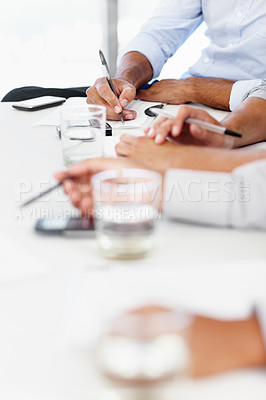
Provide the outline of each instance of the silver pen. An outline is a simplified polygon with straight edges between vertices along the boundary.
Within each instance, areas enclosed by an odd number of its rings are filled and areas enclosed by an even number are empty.
[[[100,49],[99,52],[99,54],[101,62],[105,69],[106,73],[106,77],[109,85],[112,91],[116,96],[118,99],[118,96],[115,90],[112,80],[109,68],[107,62],[103,53]],[[122,111],[117,115],[119,115],[121,122],[124,123],[124,119]]]
[[[225,127],[216,125],[210,123],[204,122],[200,120],[191,118],[188,118],[184,121],[188,124],[194,124],[203,128],[210,131],[221,134],[226,134],[235,137],[241,138],[243,136],[240,133],[233,131],[230,130]],[[165,116],[165,117],[173,119],[175,117],[161,109],[160,109],[152,107],[150,109],[154,114],[161,115]]]

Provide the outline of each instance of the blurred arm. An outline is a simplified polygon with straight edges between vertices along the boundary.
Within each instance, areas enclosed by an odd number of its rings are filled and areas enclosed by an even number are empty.
[[[193,325],[191,341],[192,358],[191,371],[194,376],[199,376],[218,373],[237,368],[252,367],[256,367],[266,365],[266,352],[258,321],[254,315],[247,320],[235,321],[223,321],[197,316]]]

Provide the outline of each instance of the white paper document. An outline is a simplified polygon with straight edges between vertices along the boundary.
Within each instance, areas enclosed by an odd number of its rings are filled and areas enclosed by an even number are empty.
[[[162,103],[154,102],[148,102],[140,100],[134,100],[125,108],[128,109],[133,110],[137,112],[137,116],[134,120],[126,121],[123,123],[120,121],[112,121],[108,120],[107,122],[111,125],[113,129],[129,129],[144,128],[150,124],[155,118],[150,117],[145,114],[145,110],[150,107],[152,107]],[[60,125],[60,113],[61,107],[57,107],[57,108],[44,117],[41,118],[38,122],[33,125],[35,126],[56,126]],[[75,97],[75,102],[69,102],[67,99],[66,105],[71,105],[86,104],[84,98],[76,99]]]
[[[148,102],[140,100],[133,100],[126,108],[126,109],[133,110],[137,112],[137,116],[135,120],[126,121],[123,123],[120,121],[108,121],[108,122],[112,127],[114,129],[129,129],[144,128],[150,124],[154,119],[155,118],[150,117],[145,114],[145,110],[156,105],[160,104],[162,103],[154,102]]]

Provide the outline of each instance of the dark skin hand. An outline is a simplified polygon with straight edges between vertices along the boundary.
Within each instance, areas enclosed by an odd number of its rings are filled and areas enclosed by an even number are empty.
[[[153,69],[148,59],[142,54],[136,51],[132,51],[123,56],[114,79],[113,80],[118,99],[111,91],[106,78],[98,78],[94,85],[87,89],[87,102],[106,106],[108,119],[119,120],[118,114],[136,97],[136,93],[138,89],[153,78]],[[139,91],[136,98],[148,101],[155,101],[164,102],[172,104],[183,104],[189,102],[194,102],[225,110],[229,110],[229,102],[233,81],[223,79],[203,78],[194,78],[182,79],[178,80],[174,79],[167,79],[155,84],[149,89],[145,91]],[[133,119],[137,116],[133,110],[123,110],[124,117],[128,120]]]
[[[153,101],[164,102],[170,104],[184,104],[190,102],[197,103],[224,110],[229,110],[229,103],[232,87],[235,82],[230,80],[214,78],[201,78],[191,77],[193,78],[181,79],[166,79],[153,84],[148,90],[138,90],[136,98],[148,101]]]
[[[125,120],[131,120],[136,118],[136,112],[132,110],[126,110],[125,107],[136,97],[136,90],[151,79],[153,74],[151,65],[145,56],[137,52],[130,52],[124,55],[118,68],[116,76],[113,82],[118,98],[115,95],[110,88],[106,78],[101,78],[97,79],[94,85],[87,89],[86,93],[87,95],[87,104],[94,104],[105,105],[107,112],[107,119],[114,120],[120,120],[118,115],[123,109],[123,113]]]
[[[122,111],[125,120],[131,120],[136,118],[136,112],[132,110],[122,109],[122,108],[127,106],[135,97],[136,93],[135,87],[129,83],[123,80],[114,79],[112,80],[117,94],[119,98],[119,100],[111,90],[109,86],[108,82],[106,78],[100,78],[96,80],[95,84],[86,91],[88,104],[95,104],[102,105],[106,107],[106,113],[107,119],[114,120],[118,120],[120,119],[118,114]]]

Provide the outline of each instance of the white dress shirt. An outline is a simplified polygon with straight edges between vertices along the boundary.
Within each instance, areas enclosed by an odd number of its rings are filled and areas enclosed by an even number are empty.
[[[163,213],[168,217],[196,223],[201,223],[226,227],[247,228],[255,228],[266,229],[266,160],[255,161],[237,168],[231,173],[225,173],[209,172],[175,169],[168,170],[165,177]]]
[[[203,50],[200,58],[182,77],[188,77],[193,76],[223,78],[235,80],[261,78],[266,76],[266,0],[226,0],[222,1],[212,0],[163,0],[159,4],[152,16],[143,26],[138,34],[124,49],[123,54],[130,51],[137,51],[145,55],[152,65],[155,77],[159,75],[164,64],[176,51],[200,24],[205,21],[207,28],[206,34],[210,40],[209,46]]]
[[[257,97],[266,100],[266,79],[258,79],[254,80],[249,80],[237,81],[233,86],[231,91],[230,100],[230,110],[233,111],[237,108],[242,101],[249,97]]]

